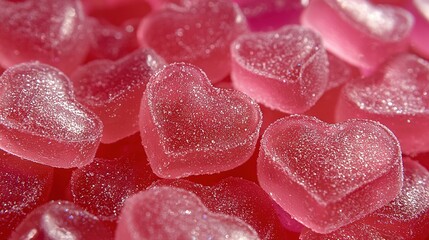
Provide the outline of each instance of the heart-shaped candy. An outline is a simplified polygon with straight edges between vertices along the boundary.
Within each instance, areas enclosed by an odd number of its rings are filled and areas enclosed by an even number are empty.
[[[230,68],[230,60],[229,47],[232,41],[238,36],[247,30],[247,25],[244,17],[238,7],[229,0],[191,0],[189,1],[181,0],[179,5],[174,3],[165,4],[163,8],[153,12],[143,19],[140,26],[137,34],[141,45],[153,49],[169,63],[178,62],[188,62],[201,68],[205,71],[212,82],[216,82],[221,80],[229,74]]]
[[[74,98],[71,83],[65,75],[55,68],[38,62],[20,64],[7,69],[0,78],[0,148],[6,151],[29,160],[54,167],[69,168],[82,166],[91,162],[94,156],[102,134],[102,124],[98,117],[79,104]]]
[[[192,175],[207,174],[219,172],[231,169],[240,165],[250,158],[254,150],[259,133],[262,119],[261,112],[257,103],[242,93],[234,90],[213,88],[205,74],[197,67],[183,63],[168,65],[149,81],[141,103],[140,118],[140,128],[142,143],[145,148],[151,167],[158,176],[166,178],[177,178]]]
[[[103,135],[101,141],[104,143],[111,143],[138,132],[138,121],[139,107],[142,96],[150,77],[154,75],[156,71],[160,69],[165,65],[163,60],[153,51],[149,49],[140,49],[132,53],[117,61],[103,60],[94,61],[77,69],[71,77],[75,90],[77,100],[100,117],[104,124]]]
[[[277,31],[264,33],[251,33],[240,36],[231,46],[232,64],[232,70],[231,77],[235,87],[268,107],[288,113],[300,113],[310,109],[321,96],[326,88],[328,80],[328,59],[320,38],[317,34],[310,30],[299,26],[288,26]]]
[[[392,58],[379,68],[377,72],[368,78],[348,83],[342,90],[338,103],[336,117],[338,121],[343,121],[350,118],[363,118],[370,119],[381,122],[394,132],[401,144],[402,152],[409,154],[429,151],[429,137],[428,133],[429,125],[429,63],[423,59],[411,54],[404,54]]]
[[[37,60],[49,64],[69,73],[83,61],[89,48],[88,34],[85,17],[79,0],[36,0],[14,1],[2,0],[0,3],[0,21],[3,25],[0,29],[0,64],[4,67],[9,67],[16,64],[32,60]]]
[[[257,234],[254,229],[238,218],[222,214],[214,213],[210,212],[196,195],[182,189],[167,187],[157,187],[139,193],[131,197],[126,200],[118,222],[118,225],[115,236],[115,240],[133,240],[144,239],[148,240],[169,239],[229,239],[234,240],[245,239],[254,240],[259,239]]]
[[[408,12],[401,8],[387,5],[375,5],[367,0],[314,0],[309,3],[301,18],[303,25],[312,28],[322,35],[326,48],[335,54],[348,62],[365,70],[371,70],[391,56],[397,53],[406,51],[408,47],[408,42],[413,23],[413,16]]]
[[[258,163],[258,178],[263,189],[271,195],[273,199],[297,220],[316,232],[323,233],[331,232],[372,212],[394,199],[401,189],[402,183],[402,160],[399,144],[393,133],[381,124],[367,120],[352,120],[342,123],[333,125],[327,124],[313,117],[295,115],[279,120],[270,126],[263,135]]]
[[[95,216],[85,211],[78,206],[70,202],[64,201],[53,201],[41,206],[30,213],[26,217],[15,230],[9,239],[11,240],[32,239],[43,239],[47,240],[64,239],[113,239],[113,233],[112,228],[109,223],[102,221]]]

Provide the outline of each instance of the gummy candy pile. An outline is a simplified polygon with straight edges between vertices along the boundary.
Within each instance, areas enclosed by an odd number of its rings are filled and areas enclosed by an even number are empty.
[[[0,239],[116,239],[178,239],[257,239],[272,240],[295,239],[429,239],[429,0],[75,0],[0,0],[0,174]]]

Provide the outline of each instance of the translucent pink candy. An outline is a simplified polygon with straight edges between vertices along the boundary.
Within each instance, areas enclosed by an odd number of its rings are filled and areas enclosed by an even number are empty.
[[[234,240],[245,239],[254,240],[259,239],[257,233],[248,225],[238,218],[222,214],[214,213],[210,212],[196,195],[182,189],[167,187],[157,187],[137,194],[127,199],[119,219],[115,237],[116,240],[132,240],[144,239],[148,240],[169,239],[192,239],[197,236],[200,239],[229,239]]]
[[[154,75],[157,70],[161,69],[164,65],[164,61],[153,51],[149,49],[140,49],[116,61],[104,60],[99,60],[91,62],[77,69],[71,77],[75,90],[76,98],[85,106],[99,116],[102,121],[104,126],[102,139],[100,140],[104,143],[111,143],[138,132],[138,121],[139,107],[142,96],[150,77]]]
[[[55,167],[70,168],[85,165],[92,161],[101,137],[102,129],[102,123],[95,115],[84,108],[75,100],[69,79],[61,72],[53,67],[36,62],[20,64],[7,69],[0,78],[0,148],[6,151],[32,161]]]
[[[401,144],[402,151],[408,154],[429,151],[429,138],[427,130],[429,129],[429,62],[426,61],[414,55],[407,54],[394,57],[387,62],[373,75],[365,79],[352,82],[346,85],[341,93],[337,108],[337,120],[342,121],[349,118],[363,118],[372,119],[380,122],[393,131],[398,138]]]
[[[308,6],[302,14],[302,24],[313,29],[321,34],[326,48],[341,58],[354,65],[363,69],[368,70],[373,69],[389,57],[397,53],[406,51],[408,46],[408,40],[413,24],[413,18],[411,14],[401,8],[387,5],[375,5],[366,0],[313,0]]]
[[[255,31],[264,31],[273,30],[283,26],[287,24],[298,24],[300,15],[304,7],[300,0],[263,0],[265,1],[257,0],[233,0],[238,4],[242,10],[248,22],[251,29]]]
[[[255,229],[261,239],[270,240],[282,239],[291,234],[285,229],[291,229],[299,232],[303,226],[295,221],[274,202],[259,186],[252,182],[238,178],[231,177],[222,180],[213,186],[205,186],[181,179],[177,180],[160,180],[153,185],[156,187],[162,186],[177,187],[195,193],[201,200],[204,205],[211,211],[236,217],[241,219]]]
[[[300,113],[310,109],[321,96],[325,90],[328,80],[328,60],[320,38],[317,34],[310,30],[299,26],[287,26],[277,31],[265,33],[251,33],[240,36],[231,46],[232,64],[232,70],[231,77],[233,81],[234,87],[250,96],[259,102],[271,108],[289,113]]]
[[[42,239],[46,240],[69,239],[113,239],[113,232],[110,226],[103,222],[93,215],[85,211],[76,205],[66,201],[52,201],[36,209],[26,216],[26,217],[19,225],[11,236],[10,240],[27,239]]]
[[[0,239],[7,239],[12,230],[24,219],[25,215],[35,208],[48,200],[53,182],[53,168],[28,161],[25,160],[0,150],[0,235]]]
[[[304,230],[300,238],[301,240],[334,239],[354,239],[358,238],[373,239],[403,239],[424,240],[429,237],[429,173],[424,167],[417,163],[408,159],[404,161],[404,184],[400,194],[390,203],[364,218],[356,222],[346,226],[332,233],[325,235],[315,233],[308,229]]]
[[[83,61],[89,48],[88,39],[88,31],[84,14],[80,2],[76,0],[37,0],[15,1],[2,0],[0,3],[0,21],[3,25],[0,29],[0,64],[4,67],[9,67],[15,64],[33,60],[37,60],[54,66],[66,72],[70,72]]]
[[[168,65],[149,81],[141,103],[140,118],[140,128],[143,146],[144,146],[152,169],[158,176],[166,178],[177,178],[186,176],[215,173],[231,169],[240,165],[250,158],[254,150],[259,134],[262,118],[259,106],[251,99],[242,93],[237,91],[212,87],[206,75],[197,67],[183,63]]]
[[[427,59],[429,59],[429,46],[427,40],[429,37],[429,1],[425,0],[413,0],[409,2],[407,7],[413,14],[415,19],[415,23],[411,35],[411,46],[420,54]]]
[[[155,180],[152,176],[151,170],[147,163],[146,159],[133,160],[126,157],[115,159],[103,159],[97,158],[90,164],[74,171],[71,177],[71,194],[73,202],[79,205],[99,218],[104,220],[115,221],[118,216],[126,198],[140,191],[145,189]]]
[[[272,196],[274,200],[297,220],[314,231],[321,233],[328,233],[367,215],[394,199],[399,192],[402,185],[402,168],[401,153],[398,141],[392,133],[381,124],[367,120],[351,120],[340,124],[330,125],[308,116],[294,115],[275,122],[266,130],[261,141],[261,148],[258,160],[258,177],[261,187]]]
[[[143,19],[138,31],[138,37],[141,45],[153,49],[169,63],[178,62],[187,62],[202,68],[207,74],[212,82],[216,82],[221,80],[229,74],[230,68],[230,58],[229,47],[232,41],[239,35],[247,30],[247,25],[244,17],[238,7],[228,0],[193,0],[189,1],[183,1],[179,4],[167,4],[162,8],[153,12]]]

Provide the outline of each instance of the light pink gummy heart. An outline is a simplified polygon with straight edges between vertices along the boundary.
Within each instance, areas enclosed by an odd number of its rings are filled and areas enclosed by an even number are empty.
[[[181,189],[168,187],[159,187],[138,193],[126,200],[125,204],[120,216],[115,236],[115,240],[132,240],[145,239],[149,240],[168,239],[176,240],[187,239],[229,239],[233,240],[246,239],[259,239],[257,234],[254,229],[238,218],[222,214],[214,213],[210,212],[196,195],[190,192]]]
[[[102,131],[102,123],[95,115],[84,108],[75,100],[69,79],[61,72],[55,68],[37,62],[20,64],[6,70],[0,78],[0,148],[16,155],[32,161],[55,167],[68,168],[83,166],[92,161],[99,143]]]
[[[0,66],[9,67],[15,64],[33,60],[37,60],[55,66],[66,72],[73,70],[85,57],[89,48],[88,33],[85,24],[85,17],[80,2],[76,0],[36,0],[14,1],[2,0],[0,3],[0,21],[3,25],[0,29]]]
[[[397,53],[406,51],[408,46],[408,40],[413,24],[413,16],[408,12],[401,8],[387,5],[376,5],[367,0],[312,0],[304,12],[301,19],[304,26],[307,26],[319,32],[323,37],[326,48],[338,56],[352,64],[366,70],[371,70],[391,56]]]
[[[327,233],[356,220],[370,213],[389,202],[399,193],[402,183],[402,164],[399,144],[395,136],[385,127],[378,123],[367,120],[352,120],[339,124],[331,125],[314,118],[306,116],[295,115],[280,120],[271,125],[265,132],[261,142],[261,150],[258,160],[258,176],[261,186],[288,212],[296,219],[314,231],[322,233]]]
[[[231,46],[232,63],[232,70],[231,77],[236,88],[269,107],[288,113],[300,113],[310,109],[321,96],[326,88],[328,80],[328,61],[326,52],[323,47],[321,38],[314,32],[306,28],[298,26],[289,26],[276,31],[264,33],[251,33],[240,36]]]
[[[104,124],[103,135],[101,141],[104,143],[111,143],[138,132],[138,119],[139,107],[142,96],[150,77],[154,75],[156,71],[162,68],[165,64],[163,59],[158,56],[155,52],[149,49],[140,49],[122,58],[117,61],[103,60],[94,61],[77,69],[71,77],[75,89],[76,97],[81,103],[100,117]]]
[[[158,176],[166,178],[176,178],[186,176],[220,172],[231,169],[240,165],[250,158],[254,150],[262,120],[261,113],[258,104],[242,93],[234,90],[214,88],[201,70],[194,66],[182,63],[168,65],[149,81],[142,100],[140,115],[140,127],[142,142],[153,170]]]
[[[409,154],[429,151],[429,138],[428,134],[429,122],[429,63],[423,59],[411,54],[403,54],[395,57],[386,62],[376,73],[365,79],[348,83],[344,88],[340,96],[337,108],[337,120],[342,121],[351,118],[366,118],[381,122],[394,132],[401,144],[402,151]]]
[[[228,75],[230,68],[230,60],[229,47],[231,42],[239,35],[247,30],[247,25],[244,17],[238,7],[228,0],[180,0],[180,3],[169,3],[164,5],[163,8],[153,12],[143,19],[140,26],[137,34],[141,44],[154,50],[169,63],[178,62],[187,62],[202,68],[207,74],[212,82],[216,82],[221,80]]]

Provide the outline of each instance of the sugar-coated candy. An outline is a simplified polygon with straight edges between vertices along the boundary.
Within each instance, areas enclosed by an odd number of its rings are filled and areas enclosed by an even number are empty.
[[[299,238],[303,240],[332,239],[358,239],[362,238],[369,239],[386,239],[417,240],[423,240],[428,239],[429,235],[429,172],[422,166],[416,162],[405,158],[404,163],[404,183],[401,192],[393,201],[364,218],[327,235],[319,234],[313,232],[309,229],[304,230]]]
[[[260,109],[256,102],[242,93],[234,90],[214,88],[204,73],[197,67],[184,63],[169,64],[150,80],[142,99],[140,114],[140,127],[142,142],[152,169],[159,176],[165,178],[178,178],[191,175],[209,174],[228,170],[240,165],[250,158],[254,150],[259,134],[262,118]]]
[[[208,209],[213,212],[234,216],[241,219],[255,229],[261,239],[272,240],[282,239],[291,234],[286,229],[298,230],[301,225],[290,217],[290,215],[280,208],[277,205],[259,186],[252,182],[240,178],[231,177],[224,179],[212,186],[206,186],[182,179],[174,180],[169,180],[165,179],[156,182],[152,187],[166,186],[180,188],[192,192],[197,195]]]
[[[99,143],[102,132],[102,123],[97,116],[78,103],[73,95],[72,85],[68,77],[55,68],[38,62],[18,64],[7,69],[0,78],[0,148],[6,151],[26,159],[53,167],[68,168],[83,166],[92,161]]]
[[[68,73],[80,64],[84,59],[89,48],[88,39],[88,31],[86,21],[80,2],[77,0],[34,0],[18,1],[0,0],[0,21],[3,25],[0,29],[0,64],[4,67],[9,67],[16,64],[29,61],[36,60],[52,65]]]
[[[195,194],[178,188],[166,187],[157,187],[139,193],[131,197],[126,200],[118,222],[118,226],[115,235],[115,240],[132,240],[145,239],[149,240],[168,239],[175,240],[199,238],[200,239],[229,239],[234,240],[245,239],[254,240],[259,239],[257,234],[253,228],[238,218],[209,211]]]
[[[178,62],[187,62],[197,66],[203,69],[213,83],[221,80],[229,74],[230,68],[230,60],[229,45],[236,37],[247,30],[247,24],[244,17],[238,7],[229,0],[181,0],[178,4],[165,4],[163,8],[153,12],[143,19],[137,33],[141,46],[152,48],[169,63]]]
[[[412,154],[429,151],[429,137],[428,133],[429,125],[429,62],[414,55],[408,54],[401,54],[390,59],[372,75],[365,79],[351,82],[344,87],[340,96],[336,113],[338,121],[343,121],[350,118],[361,118],[372,119],[380,122],[392,130],[399,140],[401,145],[402,151],[407,154]]]
[[[36,239],[52,240],[65,239],[88,240],[97,239],[113,239],[114,234],[110,225],[102,221],[95,216],[87,212],[78,206],[70,202],[64,201],[53,201],[39,207],[26,216],[26,217],[19,225],[12,234],[9,240]]]
[[[13,230],[30,211],[49,200],[49,196],[53,182],[53,168],[28,161],[25,160],[0,150],[0,235],[0,239],[6,239]]]
[[[361,78],[361,74],[359,69],[345,62],[334,55],[328,52],[327,56],[329,61],[329,78],[326,90],[320,99],[316,103],[314,106],[304,113],[306,115],[314,116],[323,121],[330,123],[335,123],[335,115],[337,102],[340,94],[342,85],[353,80]]]
[[[402,184],[402,160],[399,142],[390,130],[374,121],[356,119],[337,124],[327,124],[313,117],[294,115],[289,117],[278,120],[267,129],[262,137],[260,154],[258,160],[258,177],[261,187],[287,212],[304,225],[319,233],[328,233],[359,219],[365,216],[393,200],[400,191]]]
[[[354,65],[365,70],[371,70],[380,64],[389,57],[397,53],[405,52],[408,47],[410,34],[413,24],[413,17],[410,13],[403,9],[395,6],[383,5],[375,5],[366,0],[312,0],[302,14],[302,24],[313,29],[321,34],[326,48],[341,58]]]
[[[429,38],[429,30],[428,32],[429,24],[429,1],[425,0],[411,0],[413,1],[408,1],[407,8],[409,11],[413,13],[415,19],[415,23],[411,35],[411,47],[417,52],[427,59],[429,59],[429,47],[427,41]]]
[[[300,15],[304,7],[301,0],[263,0],[265,1],[257,0],[232,0],[239,5],[248,22],[250,28],[254,31],[265,31],[274,30],[288,24],[298,24]]]
[[[126,198],[138,192],[147,188],[156,179],[152,177],[151,170],[147,163],[146,159],[132,159],[125,157],[114,159],[105,159],[97,158],[90,164],[76,170],[72,173],[70,186],[72,201],[82,207],[102,220],[115,221],[119,215],[121,209]]]
[[[242,35],[234,41],[231,47],[232,63],[232,68],[231,77],[235,88],[245,93],[259,102],[271,108],[288,113],[301,113],[309,109],[321,96],[326,88],[328,80],[328,59],[320,37],[314,32],[306,28],[299,26],[287,26],[276,31],[264,33],[250,33]]]
[[[136,35],[137,28],[139,21],[138,19],[132,19],[118,26],[99,20],[95,18],[88,20],[92,26],[91,39],[90,50],[88,54],[87,60],[104,59],[116,60],[129,54],[135,50],[139,47],[137,40]]]
[[[165,64],[163,59],[158,56],[155,52],[149,49],[140,49],[116,61],[104,60],[96,60],[82,66],[75,71],[71,78],[75,89],[75,93],[77,100],[100,117],[103,122],[103,135],[101,139],[102,143],[111,143],[138,132],[138,123],[139,107],[142,96],[150,77],[154,75],[156,71],[162,68]]]

